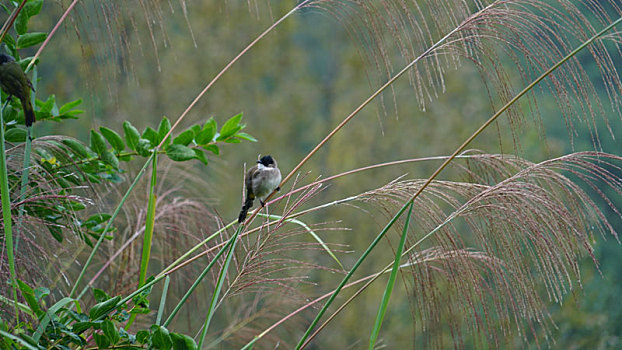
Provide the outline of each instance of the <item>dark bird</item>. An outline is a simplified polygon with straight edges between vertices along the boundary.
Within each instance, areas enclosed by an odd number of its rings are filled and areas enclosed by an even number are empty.
[[[258,198],[263,208],[264,204],[263,200],[271,193],[275,190],[279,190],[279,185],[281,181],[281,174],[279,169],[278,169],[276,160],[269,155],[260,158],[255,166],[248,170],[245,178],[246,198],[239,215],[238,219],[238,223],[242,223],[246,218],[248,210],[253,206],[253,202],[255,198]]]
[[[20,66],[11,55],[0,53],[0,86],[4,92],[10,96],[16,96],[21,102],[24,112],[26,126],[30,127],[35,122],[35,116],[30,97],[31,88],[34,91],[32,84]]]

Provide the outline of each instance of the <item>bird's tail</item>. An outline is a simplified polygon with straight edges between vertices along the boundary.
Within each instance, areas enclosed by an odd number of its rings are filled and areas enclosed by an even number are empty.
[[[23,99],[21,99],[22,106],[24,111],[25,119],[25,123],[27,127],[30,127],[35,121],[35,116],[34,112],[29,96],[28,96]]]
[[[246,218],[248,210],[253,206],[254,196],[251,194],[247,194],[246,199],[239,214],[238,221],[238,223],[242,223]]]

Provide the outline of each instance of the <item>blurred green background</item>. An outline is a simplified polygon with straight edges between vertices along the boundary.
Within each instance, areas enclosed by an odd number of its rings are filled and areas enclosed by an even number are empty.
[[[47,122],[36,124],[36,135],[65,134],[87,142],[89,129],[103,125],[119,131],[126,119],[142,130],[146,126],[156,127],[163,115],[174,121],[218,71],[255,37],[294,5],[288,1],[194,1],[83,2],[42,54],[38,72],[40,79],[38,94],[55,94],[60,104],[83,97],[86,113],[79,119],[58,124]],[[229,70],[188,115],[181,128],[215,117],[220,124],[236,113],[243,112],[248,132],[260,141],[222,148],[221,156],[211,158],[207,168],[196,162],[194,169],[207,185],[192,192],[198,198],[207,199],[226,223],[237,216],[242,197],[243,166],[252,164],[259,153],[273,155],[286,174],[337,124],[372,93],[383,73],[363,61],[361,51],[343,26],[321,10],[307,9],[285,21]],[[494,112],[476,69],[467,61],[446,75],[445,91],[426,103],[426,111],[422,111],[406,78],[395,83],[393,92],[382,94],[382,101],[369,105],[301,170],[309,173],[305,181],[385,161],[449,154]],[[575,288],[562,304],[551,306],[556,338],[553,349],[614,348],[622,347],[622,304],[616,301],[622,293],[622,281],[617,267],[622,264],[622,247],[611,237],[598,237],[595,243],[602,277],[589,258],[582,262],[583,289]],[[516,153],[533,162],[575,151],[595,149],[586,125],[577,124],[574,144],[569,143],[569,135],[557,105],[545,90],[538,98],[546,139],[541,139],[538,123],[530,118],[514,132],[520,143],[518,149],[505,119],[470,145],[488,153]],[[335,226],[350,227],[350,231],[331,231],[321,234],[327,242],[347,244],[355,253],[339,254],[345,265],[349,267],[387,219],[349,206],[305,217],[311,222],[342,221]],[[382,289],[363,294],[351,311],[341,315],[316,343],[316,349],[361,348],[366,344]],[[402,175],[412,178],[426,178],[437,164],[423,163],[387,168],[333,182],[328,189],[313,197],[307,207],[377,188]],[[408,301],[398,284],[381,334],[391,335],[383,341],[389,349],[411,347],[413,336]],[[619,155],[622,126],[620,116],[608,111],[613,135],[609,133],[602,119],[598,119],[602,150]],[[48,31],[68,3],[47,1],[33,26],[33,30]],[[321,284],[308,290],[317,295],[334,287],[334,277],[311,274]],[[361,269],[369,274],[387,262],[387,257],[377,254]],[[317,263],[331,266],[331,258],[318,253]],[[583,62],[588,70],[596,68],[585,54]],[[620,233],[620,221],[612,220]]]

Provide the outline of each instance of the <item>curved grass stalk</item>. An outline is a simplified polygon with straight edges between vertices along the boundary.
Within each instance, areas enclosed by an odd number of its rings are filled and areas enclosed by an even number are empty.
[[[448,33],[442,38],[429,47],[422,53],[391,78],[371,95],[343,120],[321,141],[299,162],[281,182],[279,186],[281,188],[293,177],[295,173],[299,171],[305,163],[337,133],[363,109],[396,81],[419,62],[440,47],[445,44],[450,37],[470,23],[470,20],[474,18],[494,5],[494,2],[483,9],[474,14]],[[244,224],[251,222],[259,212],[261,208],[257,208],[250,216]],[[263,202],[268,202],[277,191],[273,191]]]
[[[8,32],[8,31],[14,23],[17,17],[24,7],[28,0],[23,0],[18,6],[11,14],[7,21],[5,22],[0,30],[0,41],[1,43]]]
[[[3,113],[8,103],[8,99],[0,110],[0,183],[1,203],[2,209],[5,244],[7,248],[7,257],[11,279],[10,283],[12,290],[16,323],[19,323],[19,311],[17,295],[17,277],[15,267],[14,245],[13,241],[12,218],[11,211],[10,192],[8,184],[8,174],[6,160]]]
[[[296,219],[289,218],[285,218],[279,215],[275,215],[259,214],[259,216],[265,217],[270,219],[274,219],[278,221],[283,221],[292,223],[300,226],[319,243],[322,247],[337,263],[342,269],[345,269],[340,261],[332,251],[326,244],[308,225],[301,221]]]
[[[347,281],[358,267],[388,230],[403,213],[409,204],[413,202],[430,184],[455,158],[461,152],[478,136],[503,113],[541,81],[579,52],[605,33],[613,28],[622,21],[622,16],[616,20],[576,48],[562,59],[548,69],[526,87],[509,101],[499,110],[476,130],[463,144],[458,147],[450,157],[445,160],[442,164],[411,197],[398,211],[387,225],[371,244],[346,276],[320,311],[303,336],[296,347],[296,349],[301,349],[315,326]],[[428,233],[425,238],[431,236]]]
[[[49,42],[68,15],[73,9],[79,0],[73,0],[71,4],[67,8],[55,25],[46,38],[33,57],[33,58],[27,67],[25,71],[28,72],[32,67],[35,63],[43,50],[48,44]],[[24,4],[25,2],[28,0],[24,0]]]
[[[298,188],[270,201],[270,204],[304,190],[322,183],[327,182],[345,176],[368,170],[370,170],[382,167],[403,164],[413,162],[443,160],[449,156],[432,156],[430,157],[414,158],[383,163],[355,169],[331,176],[326,178]],[[189,256],[210,241],[222,233],[226,229],[233,226],[238,221],[232,221],[227,225],[214,233],[197,244],[160,272],[158,276],[172,272],[189,264],[215,249],[222,247],[225,243],[220,244],[210,248],[204,252],[189,258]],[[324,204],[296,213],[289,215],[286,220],[295,218],[306,214],[310,212],[334,205],[344,203],[356,199],[356,196],[350,197]],[[242,237],[260,231],[261,227],[257,227],[239,234]],[[468,159],[474,156],[466,155],[460,155],[455,158],[461,158]]]
[[[276,21],[250,43],[241,51],[215,76],[195,98],[176,120],[169,131],[164,137],[162,142],[155,148],[158,149],[163,145],[165,140],[170,136],[173,131],[186,116],[189,112],[207,92],[219,78],[245,54],[258,42],[291,15],[313,0],[304,0],[283,16]]]
[[[425,157],[406,159],[382,163],[372,165],[351,170],[341,173],[319,180],[313,182],[307,185],[302,186],[269,201],[265,204],[271,204],[282,199],[292,196],[292,195],[305,190],[311,187],[342,177],[360,172],[374,169],[388,166],[425,161],[440,160],[444,160],[450,156],[431,156],[429,157]],[[460,156],[460,155],[455,158],[461,158],[468,159],[474,157],[469,155]]]

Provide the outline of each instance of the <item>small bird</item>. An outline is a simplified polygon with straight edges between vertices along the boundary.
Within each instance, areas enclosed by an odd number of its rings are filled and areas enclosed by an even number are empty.
[[[0,53],[0,86],[4,92],[11,96],[16,96],[21,102],[24,112],[26,126],[30,127],[35,122],[35,114],[30,99],[30,90],[34,90],[32,84],[20,66],[13,57],[5,53]]]
[[[246,198],[238,217],[238,223],[242,223],[246,218],[248,210],[253,206],[253,202],[255,198],[258,198],[262,207],[265,205],[263,201],[267,196],[275,190],[280,190],[279,185],[281,181],[281,174],[276,161],[272,156],[268,155],[260,158],[255,166],[248,170],[245,178]]]

